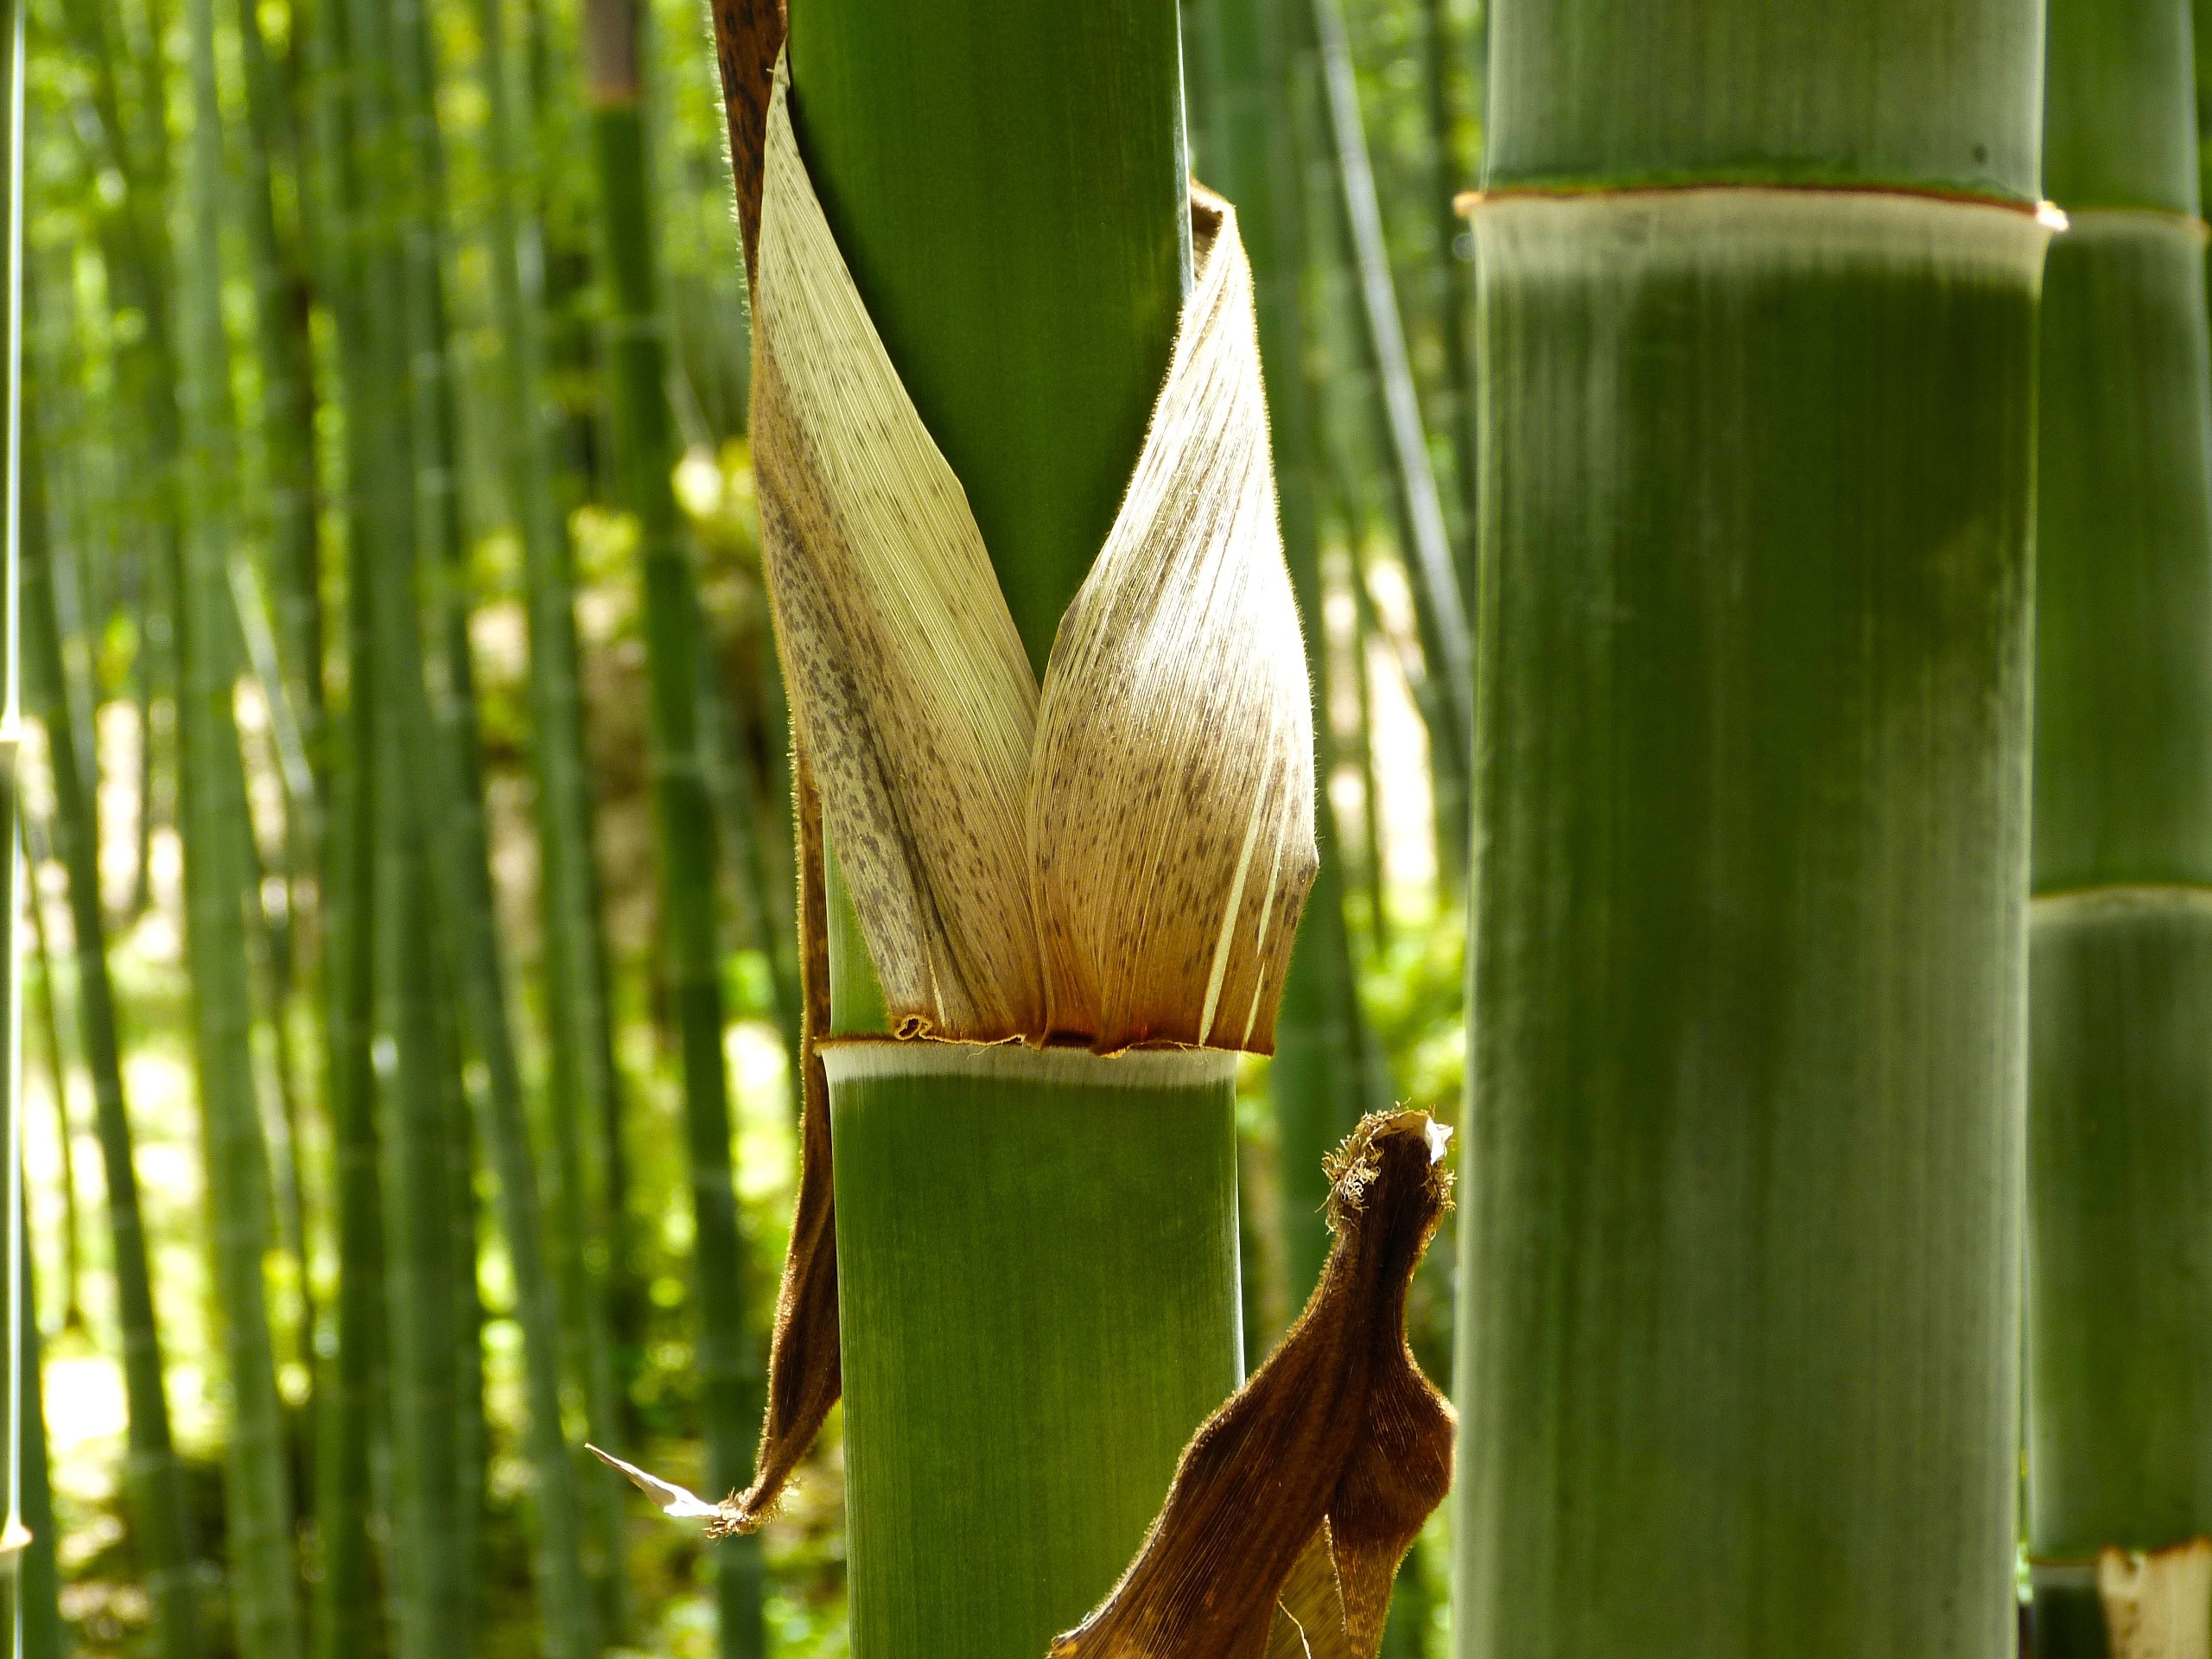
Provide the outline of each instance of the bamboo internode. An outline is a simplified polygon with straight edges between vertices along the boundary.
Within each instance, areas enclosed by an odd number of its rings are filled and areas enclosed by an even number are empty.
[[[1476,211],[1481,442],[1471,1109],[1456,1376],[1465,1429],[1455,1531],[1458,1652],[1492,1659],[1636,1652],[1661,1659],[1997,1659],[2012,1652],[2027,791],[2034,318],[2048,218],[2035,210],[2039,8],[2025,0],[1797,9],[1738,0],[1661,8],[1501,3],[1493,12],[1490,146]]]

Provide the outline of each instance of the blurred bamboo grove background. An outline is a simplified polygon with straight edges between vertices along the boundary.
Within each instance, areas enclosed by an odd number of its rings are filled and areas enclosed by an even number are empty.
[[[785,714],[760,580],[747,444],[748,334],[718,85],[696,0],[26,0],[22,518],[27,907],[27,1191],[45,1418],[27,1417],[27,1650],[192,1659],[493,1653],[832,1656],[846,1652],[837,1421],[766,1534],[715,1555],[582,1458],[586,1438],[706,1490],[750,1444],[795,1173],[791,1059],[799,1031]],[[1315,668],[1326,849],[1273,1062],[1247,1063],[1239,1089],[1247,1365],[1255,1365],[1306,1296],[1324,1251],[1319,1152],[1392,1098],[1456,1119],[1461,1084],[1472,435],[1470,238],[1450,200],[1477,176],[1483,46],[1479,0],[1192,0],[1180,10],[1193,170],[1248,207],[1289,552]],[[1402,1574],[1386,1653],[1446,1652],[1443,1540],[1427,1537]],[[1429,1373],[1448,1376],[1451,1246],[1438,1246],[1416,1288],[1411,1325]]]

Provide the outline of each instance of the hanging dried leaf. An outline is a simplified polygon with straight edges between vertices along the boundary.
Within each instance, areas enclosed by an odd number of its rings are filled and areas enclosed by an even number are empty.
[[[807,176],[789,120],[787,71],[779,66],[768,111],[758,279],[753,439],[765,557],[797,726],[814,754],[828,826],[897,1033],[982,1041],[1078,1038],[1103,1052],[1158,1040],[1268,1052],[1289,943],[1314,867],[1311,717],[1303,649],[1277,528],[1249,269],[1227,205],[1198,192],[1192,204],[1202,264],[1129,490],[1102,555],[1062,625],[1041,701],[963,492],[909,401],[848,271]]]
[[[801,1142],[798,1191],[779,1294],[770,1351],[766,1409],[753,1484],[730,1505],[727,1522],[709,1526],[710,1535],[754,1530],[772,1516],[784,1489],[842,1392],[828,1082],[818,1046],[830,1022],[821,810],[809,754],[803,742],[794,742],[793,772],[801,949]]]
[[[1451,1177],[1440,1163],[1447,1131],[1418,1111],[1369,1116],[1330,1161],[1332,1251],[1320,1282],[1298,1322],[1262,1369],[1200,1429],[1185,1451],[1158,1520],[1123,1580],[1083,1625],[1053,1644],[1052,1659],[1262,1659],[1277,1655],[1374,1659],[1395,1571],[1424,1522],[1450,1487],[1455,1420],[1450,1405],[1420,1371],[1402,1334],[1408,1285],[1449,1200]]]
[[[2146,1554],[2107,1548],[2099,1555],[2097,1580],[2113,1659],[2212,1659],[2212,1539],[2201,1538]]]

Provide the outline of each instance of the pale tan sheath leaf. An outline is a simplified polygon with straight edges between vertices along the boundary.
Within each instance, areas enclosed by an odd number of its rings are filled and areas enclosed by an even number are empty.
[[[1121,510],[1094,568],[1063,620],[1046,671],[1030,771],[1030,837],[1052,1030],[1083,1035],[1102,1052],[1160,1039],[1268,1052],[1292,937],[1314,871],[1313,739],[1306,658],[1280,538],[1249,264],[1226,202],[1193,190],[1200,267],[1178,333],[1169,371]]]
[[[895,1025],[909,1035],[931,1030],[987,1040],[1040,1031],[1044,1009],[1022,815],[1037,687],[963,490],[915,411],[853,284],[804,168],[788,115],[788,73],[779,66],[769,114],[757,289],[754,454],[767,570],[795,713],[815,760],[827,822]]]
[[[2212,1659],[2212,1541],[2201,1537],[2164,1549],[2142,1554],[2108,1548],[2101,1553],[2096,1579],[2113,1659]]]

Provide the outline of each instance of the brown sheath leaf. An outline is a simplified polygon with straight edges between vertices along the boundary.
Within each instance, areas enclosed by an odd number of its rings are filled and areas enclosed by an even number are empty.
[[[763,184],[767,111],[774,67],[781,54],[788,27],[783,0],[713,0],[710,10],[732,162],[741,244],[748,281],[755,268]]]
[[[1370,1115],[1330,1160],[1332,1254],[1304,1313],[1265,1366],[1193,1436],[1146,1543],[1115,1590],[1079,1628],[1054,1643],[1052,1659],[1272,1659],[1274,1655],[1374,1659],[1395,1569],[1451,1483],[1455,1414],[1419,1369],[1403,1337],[1409,1281],[1449,1202],[1451,1177],[1440,1163],[1443,1135],[1422,1112]]]
[[[799,884],[802,1105],[799,1185],[772,1338],[766,1410],[753,1484],[708,1523],[709,1537],[754,1530],[773,1514],[779,1497],[842,1391],[828,1085],[817,1045],[830,1020],[820,801],[804,738],[794,734],[793,785]]]

